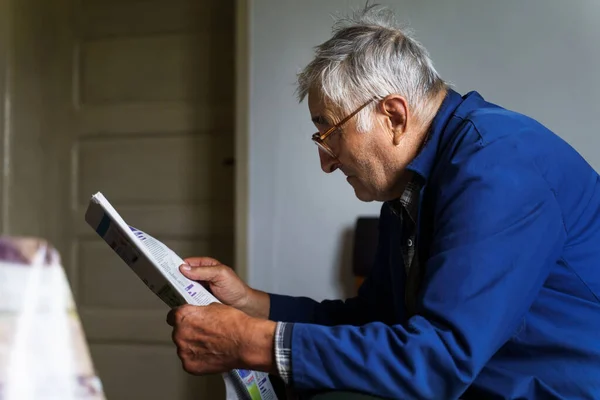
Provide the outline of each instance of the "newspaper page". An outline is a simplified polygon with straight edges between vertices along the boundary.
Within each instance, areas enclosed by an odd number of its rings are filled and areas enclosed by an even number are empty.
[[[96,232],[118,255],[145,284],[154,293],[171,308],[185,304],[204,305],[219,301],[199,283],[188,279],[179,270],[179,266],[183,264],[183,259],[161,242],[142,231],[128,225],[103,195],[100,192],[92,196],[84,219]],[[234,370],[223,374],[226,388],[227,400],[277,400],[275,393],[267,373],[257,371],[239,370]]]

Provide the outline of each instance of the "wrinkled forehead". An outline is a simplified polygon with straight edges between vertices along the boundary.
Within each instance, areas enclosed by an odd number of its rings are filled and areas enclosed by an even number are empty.
[[[314,113],[321,112],[327,108],[327,102],[321,90],[313,87],[309,90],[307,98],[308,102],[309,111],[311,112],[311,117]]]

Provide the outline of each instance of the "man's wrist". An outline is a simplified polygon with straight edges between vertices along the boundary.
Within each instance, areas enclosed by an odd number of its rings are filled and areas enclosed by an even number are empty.
[[[249,293],[246,302],[243,307],[240,307],[240,310],[244,312],[250,316],[261,319],[268,319],[270,310],[270,298],[269,294],[255,289],[249,288]]]
[[[247,369],[261,371],[276,375],[278,374],[274,352],[274,340],[276,327],[276,323],[265,319],[253,318],[249,318],[247,325],[241,333],[241,360],[244,368]]]

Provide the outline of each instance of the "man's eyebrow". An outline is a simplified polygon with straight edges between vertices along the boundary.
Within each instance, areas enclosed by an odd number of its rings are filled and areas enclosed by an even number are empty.
[[[330,125],[328,120],[327,119],[320,115],[315,115],[317,116],[312,117],[312,121],[314,124],[321,125]]]

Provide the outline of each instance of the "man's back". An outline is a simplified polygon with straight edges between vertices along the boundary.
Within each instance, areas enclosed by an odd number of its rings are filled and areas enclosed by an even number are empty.
[[[540,290],[535,293],[530,306],[509,339],[492,357],[479,374],[464,397],[539,398],[554,396],[565,398],[590,398],[591,393],[600,393],[600,180],[597,174],[580,155],[561,139],[532,119],[487,103],[476,94],[470,94],[456,110],[445,131],[456,133],[444,145],[431,180],[439,196],[457,191],[452,178],[463,175],[460,169],[479,168],[487,171],[473,176],[490,177],[489,184],[493,185],[504,179],[517,180],[510,187],[526,189],[532,183],[541,190],[549,190],[560,211],[559,215],[566,236],[557,255],[547,259],[541,273],[535,269],[533,279],[543,279]],[[489,204],[489,215],[481,215],[482,220],[462,223],[487,224],[493,228],[494,215],[502,203]],[[498,168],[505,164],[506,158],[524,168],[521,176],[507,171],[506,176]],[[507,245],[525,249],[537,245],[537,237],[522,238]],[[530,203],[530,221],[520,221],[526,226],[544,215],[536,215],[538,204]],[[497,302],[511,303],[512,292],[505,298],[495,298]],[[487,304],[491,313],[496,312],[496,304]],[[490,283],[502,285],[502,275]],[[528,196],[517,190],[509,196]],[[527,264],[515,264],[516,268],[528,268]],[[511,230],[513,226],[502,226],[503,230]],[[487,264],[483,263],[479,266],[485,272]],[[515,297],[524,298],[518,293],[514,293]],[[432,219],[434,230],[436,221]],[[469,285],[468,277],[464,284]]]

